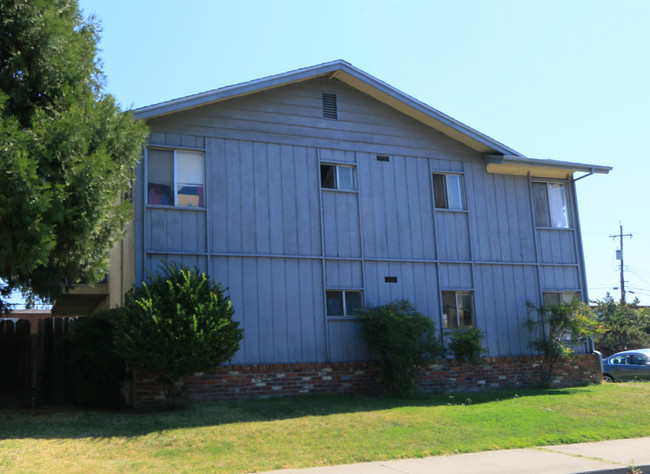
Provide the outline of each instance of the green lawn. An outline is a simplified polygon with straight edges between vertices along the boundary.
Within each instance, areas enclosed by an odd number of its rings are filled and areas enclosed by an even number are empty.
[[[0,471],[179,471],[243,472],[400,458],[633,437],[650,436],[650,383],[626,383],[541,391],[528,390],[442,395],[404,400],[324,396],[231,403],[213,403],[160,412],[131,412],[111,413],[75,410],[60,411],[0,410]]]

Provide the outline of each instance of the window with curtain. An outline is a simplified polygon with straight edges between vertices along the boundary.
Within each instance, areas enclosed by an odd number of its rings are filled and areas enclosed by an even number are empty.
[[[434,198],[435,208],[440,209],[461,210],[465,209],[462,179],[462,175],[452,174],[433,173]]]
[[[147,152],[147,176],[148,204],[184,207],[205,207],[204,191],[205,175],[204,153],[199,151],[179,150],[168,150],[149,148]]]
[[[570,227],[566,188],[565,184],[561,183],[549,183],[535,182],[531,185],[535,223],[536,227],[566,228]]]
[[[474,323],[473,300],[471,291],[442,291],[443,316],[443,329],[470,328],[474,327]]]

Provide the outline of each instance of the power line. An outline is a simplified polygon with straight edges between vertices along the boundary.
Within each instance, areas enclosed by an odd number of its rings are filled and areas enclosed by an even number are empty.
[[[642,224],[630,222],[631,221],[622,221],[620,222],[625,223],[633,227],[639,227],[641,228],[650,230],[650,227],[647,226]]]

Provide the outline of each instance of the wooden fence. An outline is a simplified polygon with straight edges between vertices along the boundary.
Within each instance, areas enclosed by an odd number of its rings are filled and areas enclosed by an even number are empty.
[[[66,361],[71,349],[67,339],[72,318],[46,318],[38,320],[38,330],[36,334],[30,334],[30,321],[19,320],[15,323],[10,320],[0,321],[0,406],[11,406],[30,407],[68,404],[71,400],[71,391],[66,372]]]

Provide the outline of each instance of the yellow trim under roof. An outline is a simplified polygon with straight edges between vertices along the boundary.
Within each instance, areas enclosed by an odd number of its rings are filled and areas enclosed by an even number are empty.
[[[576,171],[591,174],[597,173],[606,174],[613,168],[607,166],[593,165],[561,161],[553,160],[546,160],[526,158],[518,156],[498,155],[483,155],[486,162],[486,170],[488,173],[556,179],[571,179]]]

